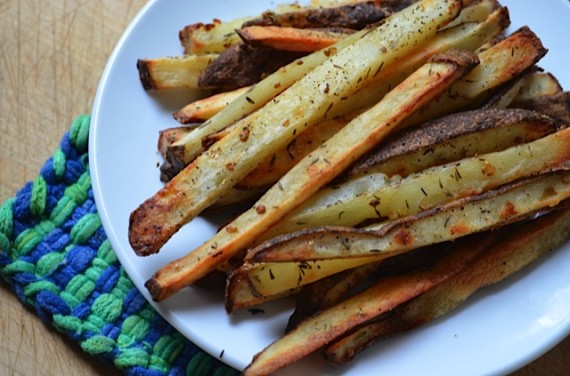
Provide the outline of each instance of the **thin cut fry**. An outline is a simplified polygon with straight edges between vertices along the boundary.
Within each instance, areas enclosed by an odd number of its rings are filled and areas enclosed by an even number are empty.
[[[198,82],[200,76],[207,66],[219,56],[216,54],[205,54],[203,55],[189,55],[181,57],[173,57],[153,59],[139,59],[137,62],[140,80],[145,90],[161,90],[179,88],[199,89]]]
[[[250,26],[239,29],[237,32],[246,43],[253,45],[260,45],[280,50],[299,52],[313,52],[330,46],[346,36],[349,32],[342,32],[323,30],[302,29],[298,28],[275,26]]]
[[[562,131],[537,140],[502,150],[495,145],[480,145],[479,152],[474,152],[473,156],[461,159],[451,159],[448,163],[419,170],[400,180],[400,175],[389,180],[380,173],[367,174],[355,181],[350,180],[339,186],[323,189],[295,209],[263,235],[261,241],[283,233],[297,231],[303,228],[327,225],[346,226],[356,226],[368,220],[399,217],[413,214],[459,197],[480,193],[485,190],[499,186],[526,176],[540,173],[563,162],[570,157],[570,131]],[[503,121],[508,122],[507,115],[511,114],[511,121],[525,114],[500,111],[494,114],[504,114]],[[535,119],[549,125],[552,131],[554,124],[547,118],[536,114]],[[485,146],[500,151],[482,154]],[[477,122],[476,115],[471,112],[462,115],[465,120],[471,113],[473,122]],[[430,145],[434,153],[438,153],[436,145]],[[358,187],[352,188],[353,183],[360,183]],[[423,134],[424,127],[416,132]],[[523,167],[521,160],[527,161]],[[457,174],[461,174],[461,179],[457,179]],[[348,189],[348,193],[338,197]],[[383,167],[380,163],[379,170]]]
[[[201,155],[156,194],[141,204],[131,215],[129,225],[129,242],[138,255],[147,255],[157,252],[168,239],[184,225],[213,203],[255,168],[256,164],[274,151],[288,144],[303,130],[327,118],[327,111],[344,97],[353,93],[388,62],[393,61],[394,57],[411,49],[417,41],[425,40],[434,35],[438,27],[454,18],[459,12],[461,5],[460,0],[424,0],[390,18],[378,28],[369,31],[354,44],[342,50],[306,75],[278,97],[250,116],[237,128]],[[455,62],[435,62],[427,66],[441,73],[443,77],[425,76],[425,68],[418,77],[427,84],[426,88],[414,90],[428,94],[438,90],[464,72],[465,66],[459,67],[459,59]],[[463,53],[463,64],[470,68],[477,58]],[[417,103],[426,103],[429,94],[417,99]],[[402,36],[397,41],[393,40],[394,34]],[[315,171],[321,167],[314,165],[310,171]],[[405,114],[399,114],[390,121],[398,119]],[[219,257],[221,263],[230,256]],[[360,55],[359,59],[352,59],[355,53]],[[205,269],[197,279],[209,271]],[[399,23],[402,18],[409,22]],[[407,104],[413,109],[415,104]],[[416,20],[422,20],[420,26]],[[210,248],[205,253],[212,253]],[[398,94],[407,90],[399,90]]]
[[[185,257],[168,265],[156,273],[147,285],[154,298],[159,300],[189,284],[196,278],[209,272],[218,264],[248,246],[258,236],[322,186],[336,176],[354,160],[369,150],[390,132],[395,130],[400,122],[407,116],[458,79],[476,63],[475,56],[469,52],[445,56],[428,63],[391,92],[377,106],[357,117],[317,150],[306,157],[294,167],[255,204],[253,208],[245,212],[208,241]]]
[[[463,248],[460,252],[451,252],[428,269],[400,276],[382,279],[366,290],[339,304],[313,315],[302,322],[295,328],[254,356],[252,363],[245,369],[244,375],[249,376],[270,374],[283,367],[298,360],[322,347],[357,326],[395,308],[400,304],[407,301],[447,279],[464,268],[476,257],[485,251],[484,247]]]
[[[251,88],[249,87],[244,87],[233,91],[220,93],[209,97],[192,102],[173,114],[175,119],[182,124],[186,124],[196,122],[201,122],[207,120],[228,106],[232,102]]]
[[[232,272],[228,286],[229,291],[236,285],[245,283],[253,290],[254,295],[269,296],[316,281],[334,273],[371,262],[381,260],[410,250],[459,238],[470,234],[487,230],[520,220],[537,211],[555,206],[570,196],[570,188],[568,184],[569,173],[565,172],[542,176],[529,182],[519,182],[476,196],[472,196],[389,223],[376,228],[359,229],[338,227],[326,227],[318,229],[309,229],[274,239],[249,252],[242,266]],[[346,262],[346,268],[341,262]]]
[[[570,209],[561,209],[536,220],[530,221],[518,228],[503,231],[504,238],[460,272],[414,299],[397,308],[389,317],[368,324],[327,347],[324,352],[326,359],[333,364],[343,364],[349,361],[366,347],[380,339],[414,329],[451,311],[461,304],[476,291],[482,288],[502,281],[540,257],[558,247],[570,237]]]

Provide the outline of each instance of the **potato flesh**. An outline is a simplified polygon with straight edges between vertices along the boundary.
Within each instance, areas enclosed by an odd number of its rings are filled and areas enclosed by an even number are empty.
[[[460,2],[449,0],[424,0],[387,19],[381,26],[369,31],[355,43],[343,49],[319,66],[311,71],[276,98],[248,117],[235,129],[196,159],[156,194],[142,204],[132,213],[129,231],[129,239],[134,250],[139,254],[150,254],[156,252],[180,227],[188,222],[226,193],[245,176],[254,169],[259,162],[285,146],[295,138],[296,134],[326,118],[328,110],[360,87],[385,65],[411,50],[416,43],[421,43],[434,35],[439,27],[454,18],[460,10]],[[354,59],[353,55],[358,55],[360,59]]]
[[[421,247],[455,239],[469,234],[486,230],[520,219],[534,212],[547,207],[552,207],[570,196],[570,173],[564,172],[545,176],[503,193],[480,200],[459,200],[442,209],[423,212],[418,218],[410,217],[407,222],[380,230],[381,234],[371,231],[348,229],[336,230],[332,228],[325,231],[314,231],[248,256],[247,260],[237,273],[245,273],[249,284],[257,295],[272,295],[291,288],[295,288],[347,269],[341,263],[327,264],[330,260],[344,260],[353,263],[355,258],[367,262],[378,261],[397,254]],[[295,278],[288,275],[299,263],[311,261],[311,274],[306,273],[299,279],[299,273],[294,274]]]
[[[462,76],[476,60],[472,54],[460,53],[462,62],[452,62],[444,59],[427,64],[396,88],[376,106],[353,120],[321,147],[306,157],[294,167],[259,200],[256,204],[233,221],[202,245],[181,259],[176,260],[157,272],[146,284],[156,298],[165,297],[206,274],[219,264],[252,244],[257,237],[312,194],[336,176],[354,160],[368,151],[399,124],[408,114],[419,108]],[[347,150],[346,145],[352,146]]]
[[[424,169],[401,180],[397,178],[390,181],[384,174],[378,173],[364,176],[354,181],[350,181],[338,187],[323,189],[276,225],[264,238],[269,238],[278,234],[323,225],[354,226],[369,219],[396,218],[414,214],[457,198],[480,193],[522,177],[539,173],[568,159],[567,151],[570,147],[570,131],[564,130],[535,141],[501,151],[455,161],[445,165]],[[481,132],[473,133],[479,136]]]

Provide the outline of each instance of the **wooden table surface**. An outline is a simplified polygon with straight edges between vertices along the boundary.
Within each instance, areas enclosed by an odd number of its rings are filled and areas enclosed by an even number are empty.
[[[14,195],[25,182],[35,178],[44,162],[55,150],[63,134],[78,114],[90,113],[99,78],[109,55],[128,23],[145,4],[145,0],[117,1],[113,0],[83,1],[49,0],[0,0],[0,202]],[[24,308],[11,292],[7,284],[2,281],[0,287],[0,375],[85,375],[100,374],[111,375],[118,372],[103,365],[99,361],[84,354],[76,345],[45,325],[34,313]],[[514,374],[518,376],[541,375],[566,375],[570,367],[570,337],[542,357]]]

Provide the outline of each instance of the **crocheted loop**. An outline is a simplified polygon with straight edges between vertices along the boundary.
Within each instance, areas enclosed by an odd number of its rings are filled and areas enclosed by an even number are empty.
[[[77,117],[73,123],[70,130],[70,140],[71,142],[79,152],[83,152],[87,151],[89,133],[90,121],[90,115],[82,115]]]

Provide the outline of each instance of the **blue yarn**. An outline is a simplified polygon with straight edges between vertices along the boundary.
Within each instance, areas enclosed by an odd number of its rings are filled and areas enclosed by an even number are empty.
[[[129,316],[141,310],[145,304],[146,300],[142,294],[134,287],[126,296],[124,300],[125,304],[124,305],[124,314]]]
[[[83,320],[87,318],[91,312],[91,301],[85,301],[87,302],[82,302],[80,303],[72,309],[71,314],[72,315]]]
[[[60,296],[48,290],[44,290],[35,295],[35,300],[36,310],[38,314],[43,321],[50,323],[53,321],[53,315],[57,314],[64,315],[70,315],[70,309],[68,305],[62,300]]]
[[[102,272],[96,283],[96,289],[103,293],[108,293],[114,288],[116,283],[120,276],[120,270],[114,266],[109,266]]]
[[[67,267],[72,270],[73,273],[78,274],[83,273],[90,265],[93,259],[96,255],[96,251],[92,248],[86,246],[78,245],[74,245],[69,251],[66,258],[67,262]]]

